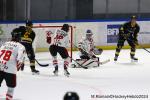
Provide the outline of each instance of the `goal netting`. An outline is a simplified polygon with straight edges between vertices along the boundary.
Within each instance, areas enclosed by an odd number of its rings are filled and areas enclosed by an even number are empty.
[[[41,52],[49,51],[49,47],[51,45],[46,42],[47,33],[54,32],[58,29],[61,29],[62,27],[63,26],[58,26],[44,25],[46,26],[42,25],[43,26],[39,25],[38,26],[34,26],[33,29],[35,31],[36,35],[35,42],[33,43],[33,47],[34,47],[36,52],[40,52],[43,51]],[[70,42],[69,47],[67,49],[70,56],[72,57],[72,45],[73,33],[73,29],[71,25],[69,28],[69,33],[68,31]]]
[[[1,35],[0,38],[0,48],[2,45],[3,44],[7,41],[10,41],[11,39],[11,35]]]

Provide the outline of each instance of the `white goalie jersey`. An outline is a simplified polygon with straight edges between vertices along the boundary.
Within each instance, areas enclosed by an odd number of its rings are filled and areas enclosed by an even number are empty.
[[[20,66],[18,66],[18,64],[24,62],[25,53],[25,49],[23,45],[18,42],[9,41],[9,42],[4,43],[0,48],[0,71],[3,71],[9,73],[16,74],[16,73]]]
[[[63,31],[64,30],[57,29],[54,33],[50,32],[47,33],[47,42],[51,45],[56,45],[62,47],[68,47],[70,42],[70,40],[67,32]]]
[[[85,38],[84,38],[79,42],[78,47],[89,54],[93,55],[94,43],[93,39],[91,38],[90,40]],[[81,55],[82,55],[82,54],[81,53]]]

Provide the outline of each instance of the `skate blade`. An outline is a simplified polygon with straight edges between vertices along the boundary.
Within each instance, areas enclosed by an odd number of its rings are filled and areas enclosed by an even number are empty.
[[[138,60],[135,60],[131,59],[131,62],[135,63],[133,62],[138,62]]]
[[[58,76],[58,73],[54,73],[54,76]]]
[[[39,75],[41,73],[37,72],[38,73],[33,72],[32,71],[32,75]]]
[[[71,75],[64,73],[65,76],[68,77]]]

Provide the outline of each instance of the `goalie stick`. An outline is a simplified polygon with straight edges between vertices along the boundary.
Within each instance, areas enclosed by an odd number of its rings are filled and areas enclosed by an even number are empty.
[[[69,56],[70,60],[71,59],[81,67],[85,69],[89,69],[88,68],[79,63],[75,60]]]
[[[36,64],[40,65],[42,67],[46,67],[50,65],[48,64],[42,64],[37,61],[37,59],[34,60],[38,63]]]
[[[85,65],[83,66],[85,67],[89,65],[94,62],[97,62],[101,65],[105,64],[111,61],[109,60],[111,59],[108,59],[102,62],[96,61],[92,61]],[[95,67],[90,67],[93,68]],[[99,66],[98,65],[98,67],[99,67]],[[88,69],[88,68],[87,67],[87,69]]]

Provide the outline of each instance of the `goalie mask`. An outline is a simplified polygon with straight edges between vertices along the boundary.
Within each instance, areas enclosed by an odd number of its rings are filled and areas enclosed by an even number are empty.
[[[91,39],[93,34],[91,30],[87,30],[86,33],[86,37],[87,39]]]

